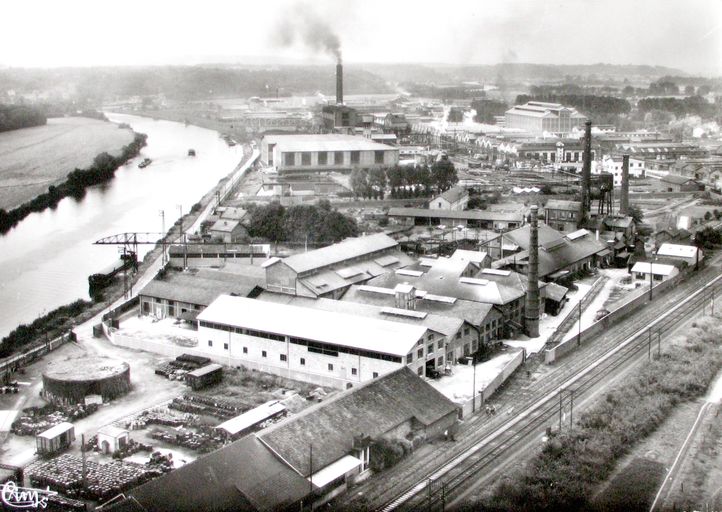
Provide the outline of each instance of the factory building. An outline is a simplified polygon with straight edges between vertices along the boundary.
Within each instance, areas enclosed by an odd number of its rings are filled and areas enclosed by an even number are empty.
[[[349,486],[369,475],[373,454],[369,448],[371,442],[382,438],[397,439],[406,436],[434,440],[455,427],[458,415],[457,406],[408,369],[404,368],[332,397],[261,431],[244,437],[209,454],[121,495],[118,502],[110,505],[109,510],[158,512],[169,510],[188,512],[196,510],[278,512],[316,509],[329,500],[347,490]]]
[[[399,250],[398,242],[386,235],[381,233],[362,237],[353,238],[322,248],[284,258],[272,258],[262,265],[266,273],[266,289],[273,292],[312,297],[339,298],[349,286],[365,282],[376,276],[411,264],[413,260]]]
[[[467,206],[469,199],[469,193],[464,187],[454,186],[429,201],[429,209],[434,210],[444,210],[463,211]]]
[[[520,129],[533,134],[554,133],[568,133],[580,126],[586,121],[586,117],[580,114],[574,109],[560,104],[535,101],[530,101],[525,104],[516,106],[505,112],[505,128],[511,128]]]
[[[426,372],[427,376],[434,370],[441,372],[456,363],[458,359],[478,350],[478,334],[474,326],[460,318],[415,310],[415,290],[410,285],[399,285],[393,291],[395,302],[389,306],[381,306],[321,298],[315,299],[263,292],[257,300],[291,305],[323,311],[341,313],[363,317],[420,326],[427,328]]]
[[[413,208],[391,207],[388,212],[387,216],[405,225],[428,226],[458,226],[487,229],[499,231],[518,228],[524,224],[524,217],[522,213],[510,213],[486,210],[455,210]]]
[[[198,315],[198,349],[213,359],[293,379],[341,389],[352,387],[405,366],[421,376],[425,376],[427,343],[434,342],[434,336],[423,326],[366,318],[355,315],[318,310],[227,295],[222,295]]]
[[[579,201],[559,200],[549,200],[544,207],[544,221],[546,225],[559,231],[576,231],[579,220],[581,203]]]
[[[263,138],[261,144],[261,160],[263,164],[276,169],[279,173],[290,172],[308,172],[329,171],[350,172],[356,169],[385,168],[398,164],[399,158],[398,148],[374,142],[367,138],[360,136],[337,134],[301,134],[299,135],[268,135]]]
[[[602,162],[601,170],[605,172],[613,175],[613,183],[615,187],[619,187],[622,185],[623,157],[622,155],[604,155]],[[645,177],[645,160],[638,158],[629,158],[629,175],[637,178],[641,178]]]

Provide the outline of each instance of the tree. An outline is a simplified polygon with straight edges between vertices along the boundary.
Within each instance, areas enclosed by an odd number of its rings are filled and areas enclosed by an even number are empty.
[[[447,117],[447,121],[450,123],[458,123],[463,122],[464,115],[462,110],[458,108],[454,108],[452,107],[449,111]]]
[[[501,101],[486,99],[481,100],[475,100],[471,102],[471,108],[477,112],[474,117],[474,121],[481,123],[492,124],[494,123],[494,117],[502,115],[508,110],[508,106],[505,102]]]
[[[458,180],[457,172],[452,162],[448,160],[441,160],[434,163],[431,169],[431,179],[439,192],[442,192],[452,187]]]
[[[695,91],[695,87],[692,85],[687,85],[684,90],[685,94],[689,96],[694,95]]]
[[[623,88],[622,93],[625,96],[630,96],[634,95],[635,91],[634,87],[630,86],[632,85],[628,85]]]
[[[260,206],[252,209],[250,213],[249,230],[249,234],[253,236],[265,238],[273,242],[278,242],[285,239],[284,225],[285,209],[277,200],[265,206]]]
[[[639,206],[634,205],[630,205],[628,208],[628,214],[633,220],[636,224],[638,224],[642,222],[644,216],[642,211]]]
[[[372,168],[368,174],[368,186],[372,189],[378,191],[382,199],[387,182],[386,174],[383,169],[379,168]]]
[[[356,197],[364,197],[368,195],[369,190],[368,175],[368,171],[364,169],[355,169],[352,173],[350,178],[351,186],[353,192]]]
[[[284,217],[283,230],[286,236],[285,240],[315,242],[317,238],[317,227],[321,224],[322,216],[320,208],[314,205],[295,205],[286,209]]]
[[[318,242],[328,243],[337,242],[349,237],[353,237],[358,235],[358,227],[356,222],[353,218],[346,216],[335,210],[332,210],[325,215],[317,228],[318,238]]]

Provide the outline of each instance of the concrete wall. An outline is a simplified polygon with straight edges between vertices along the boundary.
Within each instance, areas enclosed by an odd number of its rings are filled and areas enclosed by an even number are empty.
[[[459,405],[460,419],[472,414],[473,409],[478,412],[482,406],[493,394],[514,372],[524,361],[524,351],[521,349],[513,359],[508,362],[497,376],[480,391],[483,391],[473,398]]]
[[[598,321],[582,331],[580,337],[574,336],[545,351],[545,363],[551,364],[601,332],[614,324],[636,310],[640,307],[650,302],[648,286],[643,286],[632,292],[632,296],[611,311],[609,315]],[[673,287],[687,275],[685,273],[681,273],[668,280],[656,283],[652,289],[654,298],[664,291]]]

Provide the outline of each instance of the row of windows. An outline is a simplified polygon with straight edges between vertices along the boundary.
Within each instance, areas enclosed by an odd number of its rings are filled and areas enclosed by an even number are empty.
[[[286,338],[285,336],[267,332],[228,326],[228,325],[204,321],[202,320],[198,322],[200,326],[233,333],[245,335],[285,342]]]
[[[343,165],[344,161],[344,152],[318,152],[318,165],[328,165],[332,163],[335,165]],[[283,161],[285,166],[294,166],[296,159],[296,152],[283,152]],[[302,166],[308,166],[312,165],[312,152],[300,152]],[[377,164],[384,164],[384,150],[374,151],[374,162]],[[350,151],[350,164],[360,164],[360,151]]]

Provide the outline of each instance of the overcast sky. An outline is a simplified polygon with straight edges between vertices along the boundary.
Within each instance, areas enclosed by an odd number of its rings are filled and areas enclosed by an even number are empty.
[[[278,34],[289,29],[281,23],[319,18],[317,29],[325,22],[337,32],[346,62],[444,62],[456,64],[492,64],[500,62],[523,62],[569,64],[611,63],[665,65],[696,73],[722,74],[722,0],[314,0],[301,3],[293,0],[240,1],[218,0],[189,1],[125,0],[20,0],[3,2],[0,38],[0,66],[59,66],[169,64],[227,61],[250,56],[277,62],[322,63],[332,58],[299,43],[280,47]]]

